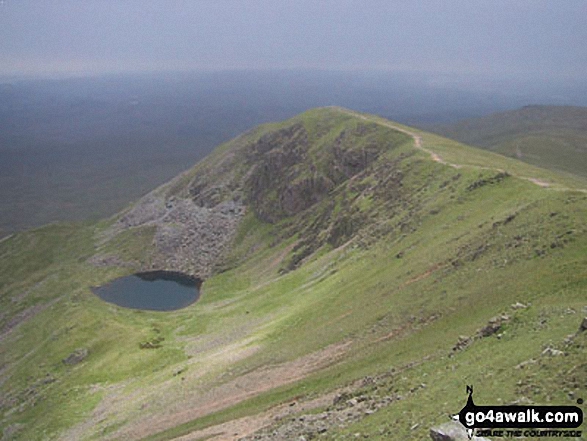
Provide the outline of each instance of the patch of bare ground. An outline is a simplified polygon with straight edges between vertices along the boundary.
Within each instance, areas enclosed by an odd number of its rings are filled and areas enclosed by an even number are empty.
[[[273,420],[270,424],[264,426],[252,433],[247,433],[251,427],[244,420],[242,425],[235,425],[232,434],[226,432],[210,438],[216,441],[240,439],[242,441],[288,441],[294,439],[313,439],[334,429],[342,429],[384,408],[415,394],[426,388],[426,384],[422,383],[400,391],[392,392],[391,384],[397,384],[396,379],[402,372],[429,361],[430,355],[419,361],[411,362],[401,367],[376,376],[370,376],[359,379],[343,389],[335,391],[318,399],[321,405],[307,410],[300,408]],[[392,439],[389,431],[380,431],[381,439]],[[242,437],[235,438],[237,431],[242,431]],[[319,413],[314,410],[319,407],[324,408]],[[260,414],[261,419],[266,414]]]
[[[549,183],[545,181],[534,178],[524,178],[531,182],[541,187],[545,188],[550,187],[550,183]]]
[[[111,267],[132,268],[138,270],[140,269],[140,262],[129,262],[125,261],[118,256],[110,253],[108,254],[97,253],[87,260],[87,262],[92,265],[99,268],[102,267]]]
[[[131,381],[108,385],[95,384],[92,388],[90,393],[103,393],[104,396],[88,417],[61,435],[59,441],[77,441],[96,435],[109,426],[122,426],[125,420],[153,414],[159,408],[180,405],[185,402],[185,397],[191,394],[197,395],[200,391],[193,385],[198,383],[202,378],[219,367],[222,369],[253,354],[258,350],[260,346],[251,344],[253,338],[240,341],[215,340],[210,342],[193,342],[194,346],[190,349],[189,344],[186,351],[188,355],[194,350],[199,357],[192,357],[185,367],[177,369],[171,378],[153,387],[134,388]],[[112,439],[128,439],[115,437]],[[103,435],[100,439],[106,439]]]
[[[436,264],[429,269],[425,272],[424,273],[414,277],[411,279],[405,282],[402,286],[403,287],[407,286],[411,284],[427,278],[428,277],[436,271],[441,268],[441,264]]]
[[[292,361],[273,366],[264,366],[206,390],[195,391],[182,397],[176,397],[175,401],[163,411],[154,415],[146,412],[144,416],[138,418],[112,435],[107,439],[123,439],[128,440],[141,439],[149,435],[162,431],[227,408],[245,400],[278,387],[298,381],[315,371],[337,362],[349,349],[352,342],[347,341],[342,343],[331,345],[323,349]]]
[[[213,345],[207,349],[205,365],[209,366],[220,365],[229,365],[253,355],[260,349],[259,345],[254,343],[256,339],[253,336],[240,341],[220,345],[215,341],[205,342],[204,345],[208,344]],[[201,350],[202,346],[198,345],[190,345],[185,349],[188,355],[193,357],[190,364],[199,363],[197,356],[202,353]]]
[[[189,357],[188,365],[197,364],[216,367],[230,364],[248,357],[257,351],[260,347],[257,343],[257,338],[254,333],[260,331],[273,317],[273,315],[263,319],[252,319],[238,323],[230,322],[225,323],[226,331],[213,333],[208,335],[188,336],[176,336],[176,341],[184,344],[184,352]],[[232,302],[227,302],[225,307],[230,308]]]
[[[540,179],[528,177],[522,177],[522,179],[524,179],[540,187],[544,188],[548,188],[552,190],[561,191],[574,191],[582,193],[587,193],[587,189],[574,188],[562,187],[558,186],[554,186],[550,183],[546,181]]]
[[[74,426],[58,438],[59,441],[74,441],[81,440],[87,432],[92,430],[97,425],[107,419],[110,413],[111,409],[119,405],[122,398],[120,392],[126,384],[122,383],[106,386],[96,385],[92,388],[91,393],[104,393],[103,397],[92,413],[91,417]]]
[[[2,341],[12,332],[16,329],[22,324],[46,308],[48,305],[39,304],[30,307],[22,311],[15,315],[5,324],[0,332],[0,341]]]
[[[8,375],[5,375],[5,372],[7,372],[9,367],[7,363],[5,363],[0,366],[0,386],[1,386],[6,382],[9,377]],[[0,400],[0,408],[1,406],[2,400]]]
[[[33,293],[37,292],[42,288],[49,282],[56,279],[56,275],[54,274],[44,278],[28,289],[23,291],[16,295],[11,297],[11,301],[13,304],[17,304],[21,303],[29,297]]]
[[[265,412],[259,414],[238,419],[192,432],[174,439],[174,441],[194,441],[204,439],[218,441],[234,441],[253,434],[262,429],[301,412],[309,412],[315,409],[325,407],[331,404],[338,392],[332,392],[308,401],[298,401],[294,400],[272,408]]]

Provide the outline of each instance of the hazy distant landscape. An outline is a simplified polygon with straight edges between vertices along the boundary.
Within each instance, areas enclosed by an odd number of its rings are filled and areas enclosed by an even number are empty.
[[[522,108],[473,119],[468,119],[454,123],[437,124],[429,127],[431,131],[461,142],[490,150],[540,167],[577,175],[587,179],[587,107],[559,106],[526,106]]]
[[[0,0],[0,441],[343,441],[372,440],[431,441],[585,439],[587,403],[587,142],[587,3],[583,0],[409,0],[194,1],[190,0]]]
[[[113,214],[138,197],[190,167],[219,144],[260,123],[282,120],[313,107],[336,105],[376,114],[402,122],[426,127],[435,123],[453,123],[459,120],[516,108],[533,102],[552,103],[587,103],[587,87],[578,91],[566,83],[542,84],[512,82],[504,84],[479,78],[480,85],[464,83],[428,74],[304,71],[234,71],[217,73],[120,75],[84,78],[33,80],[5,79],[0,87],[0,234],[57,221],[95,219]]]

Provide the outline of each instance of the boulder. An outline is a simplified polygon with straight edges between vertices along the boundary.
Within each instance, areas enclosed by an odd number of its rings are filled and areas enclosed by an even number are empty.
[[[550,347],[547,347],[544,351],[543,349],[542,355],[547,356],[552,356],[550,357],[559,356],[564,356],[565,354],[564,352]]]
[[[505,314],[495,317],[489,320],[488,324],[484,327],[477,331],[477,336],[480,338],[488,337],[496,333],[501,329],[502,325],[510,320],[509,316]]]
[[[524,309],[526,309],[528,306],[522,303],[518,302],[515,302],[517,303],[511,305],[511,308],[515,310]]]

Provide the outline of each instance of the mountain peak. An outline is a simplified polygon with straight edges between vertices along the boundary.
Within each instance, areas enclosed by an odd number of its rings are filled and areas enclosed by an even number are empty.
[[[187,272],[204,279],[210,276],[226,254],[246,212],[262,222],[273,224],[287,220],[299,226],[304,218],[316,216],[319,211],[323,223],[312,235],[312,251],[305,250],[306,256],[326,242],[339,245],[343,239],[349,240],[356,220],[351,221],[348,213],[330,217],[337,203],[349,204],[348,209],[356,209],[348,199],[350,193],[357,199],[359,187],[364,194],[367,187],[373,187],[375,167],[389,162],[399,148],[410,144],[411,138],[406,134],[375,123],[363,120],[340,108],[329,107],[310,110],[282,123],[263,125],[218,148],[212,155],[170,183],[148,195],[120,217],[112,230],[117,234],[130,228],[150,226],[155,228],[154,242],[156,251],[146,266]],[[386,154],[387,161],[377,161]],[[346,225],[343,232],[340,225]]]

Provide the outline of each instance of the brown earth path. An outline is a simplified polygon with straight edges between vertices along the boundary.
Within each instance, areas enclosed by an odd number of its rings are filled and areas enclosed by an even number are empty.
[[[150,415],[135,421],[114,434],[107,439],[123,439],[130,440],[139,439],[225,409],[269,390],[295,382],[302,379],[311,373],[324,368],[340,360],[350,348],[352,341],[347,341],[331,345],[323,349],[291,361],[279,365],[262,367],[205,391],[199,394],[177,403],[177,407],[170,409],[164,414]],[[243,433],[245,426],[253,428],[267,420],[271,423],[271,413],[264,415],[242,420],[242,428],[237,422],[227,423],[233,433]],[[275,411],[279,410],[278,406]]]
[[[440,157],[438,154],[423,146],[422,137],[414,132],[398,126],[389,122],[382,121],[378,119],[374,119],[347,109],[339,107],[333,107],[342,112],[351,115],[360,119],[378,124],[406,134],[410,136],[414,139],[414,147],[429,154],[434,161],[455,168],[462,168],[463,165],[449,162]],[[530,182],[540,187],[560,191],[576,191],[584,193],[587,193],[587,189],[581,189],[565,187],[552,187],[550,183],[533,177],[518,176],[519,178]],[[486,170],[493,170],[499,172],[505,172],[504,170],[497,168],[471,165],[470,167]]]

